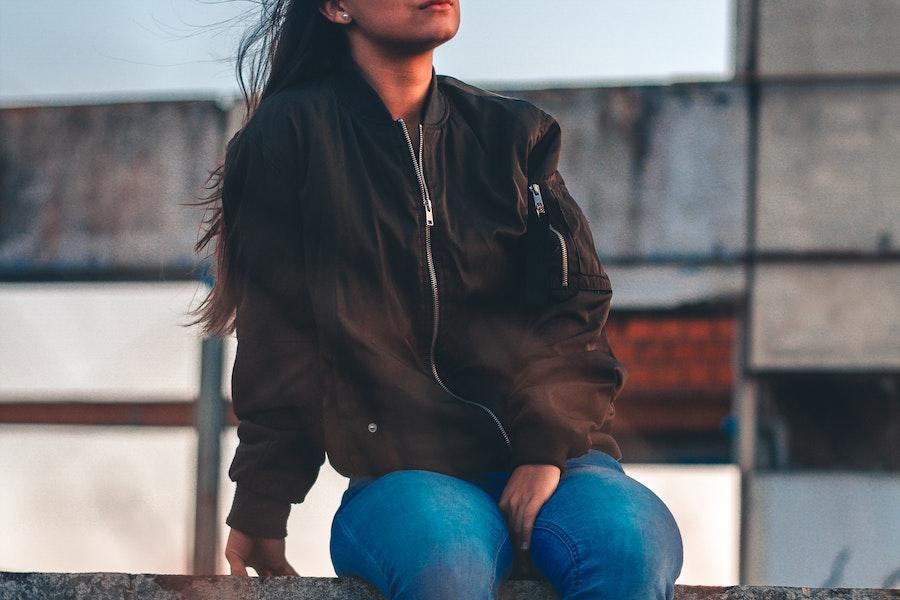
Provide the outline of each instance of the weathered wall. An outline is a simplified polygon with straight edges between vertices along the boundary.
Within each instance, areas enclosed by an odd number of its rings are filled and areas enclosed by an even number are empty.
[[[211,102],[162,102],[0,110],[0,264],[0,269],[124,269],[197,264],[191,247],[197,240],[201,209],[177,206],[200,192],[206,176],[238,123],[243,109],[238,104],[224,112]],[[601,256],[606,262],[737,256],[744,248],[746,112],[743,88],[732,84],[700,83],[662,86],[514,91],[501,92],[529,99],[558,118],[563,129],[562,173],[590,220]],[[727,274],[709,287],[676,286],[682,290],[673,295],[669,284],[646,286],[647,277],[634,272],[635,281],[645,282],[631,295],[629,282],[618,278],[612,267],[621,306],[632,302],[652,305],[736,295],[735,277]],[[680,279],[685,273],[668,266],[669,277]]]
[[[758,85],[758,140],[756,191],[751,211],[755,216],[756,245],[749,250],[761,253],[749,292],[751,325],[750,368],[758,370],[826,369],[859,371],[900,368],[900,284],[900,169],[896,168],[900,150],[900,4],[896,0],[737,0],[736,73],[746,76],[756,48]]]
[[[895,597],[900,597],[900,547],[896,542],[900,537],[900,480],[888,473],[819,472],[755,472],[747,482],[749,501],[754,508],[749,514],[747,545],[751,551],[746,584],[757,585],[762,583],[821,586],[873,586],[895,588]]]
[[[756,275],[752,307],[751,336],[755,366],[761,368],[784,369],[850,369],[867,370],[900,368],[900,268],[895,264],[855,264],[827,263],[815,265],[801,262],[760,266]]]
[[[881,249],[900,249],[900,83],[879,82],[846,84],[767,85],[763,88],[759,132],[758,245],[765,250],[803,251],[808,250],[847,250],[872,252]]]
[[[214,102],[155,102],[31,108],[0,109],[0,270],[17,270],[146,269],[190,266],[197,262],[192,252],[203,210],[179,205],[203,194],[202,184],[222,143],[223,113]]]
[[[897,34],[897,25],[900,21],[900,2],[894,0],[760,0],[760,70],[763,75],[782,75],[802,73],[837,74],[875,74],[900,72],[900,38]]]

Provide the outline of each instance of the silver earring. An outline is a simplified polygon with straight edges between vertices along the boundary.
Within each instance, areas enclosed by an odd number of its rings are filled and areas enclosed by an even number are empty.
[[[342,12],[341,15],[344,20],[349,20],[350,18],[349,14],[346,12]]]

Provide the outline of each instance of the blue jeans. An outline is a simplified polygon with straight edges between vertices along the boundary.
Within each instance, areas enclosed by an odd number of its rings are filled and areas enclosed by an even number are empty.
[[[332,522],[330,549],[332,562],[337,576],[356,575],[374,585],[388,599],[469,599],[496,598],[500,584],[511,574],[518,550],[513,550],[511,533],[497,503],[511,472],[495,471],[464,479],[426,470],[399,470],[377,477],[352,477]],[[556,490],[537,513],[527,556],[538,579],[547,579],[562,599],[669,600],[674,599],[674,583],[682,570],[683,550],[680,530],[668,508],[654,492],[628,475],[614,457],[595,449],[569,460]]]

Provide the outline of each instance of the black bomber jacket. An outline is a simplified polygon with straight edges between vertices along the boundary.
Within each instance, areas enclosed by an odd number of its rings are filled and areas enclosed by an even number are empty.
[[[226,524],[252,535],[284,538],[291,505],[304,501],[326,457],[340,475],[379,475],[402,469],[426,469],[457,476],[539,462],[565,468],[565,460],[597,447],[621,461],[621,452],[611,432],[615,400],[628,374],[614,355],[604,330],[613,293],[585,216],[558,171],[561,131],[557,119],[526,100],[500,95],[433,72],[418,137],[402,119],[394,119],[349,53],[327,76],[269,95],[228,144],[222,193],[231,262],[241,281],[236,319],[237,347],[231,382],[239,442],[228,473],[237,486]]]

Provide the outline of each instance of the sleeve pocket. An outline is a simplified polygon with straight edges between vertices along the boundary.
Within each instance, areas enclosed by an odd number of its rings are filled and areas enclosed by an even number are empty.
[[[611,292],[610,280],[598,257],[590,225],[583,211],[569,192],[558,169],[541,181],[537,182],[543,199],[547,228],[546,243],[549,293],[554,297],[562,299],[580,290]]]

